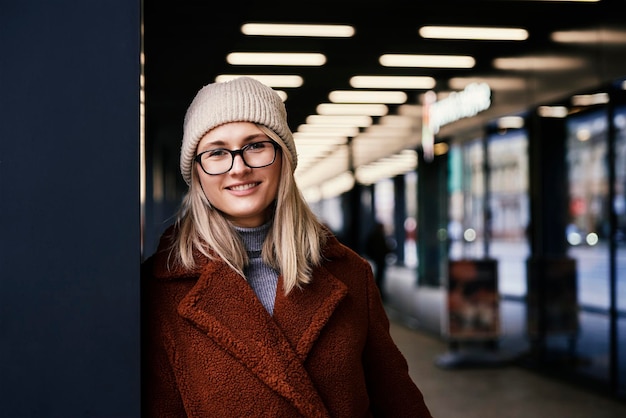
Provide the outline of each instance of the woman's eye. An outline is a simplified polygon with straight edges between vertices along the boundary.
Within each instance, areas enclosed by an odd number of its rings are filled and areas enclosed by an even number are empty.
[[[217,149],[215,150],[211,150],[207,152],[208,157],[212,158],[215,157],[222,157],[229,153],[226,150],[222,149]]]
[[[268,145],[264,142],[256,142],[258,143],[253,143],[249,144],[247,148],[251,150],[259,150],[264,148]]]

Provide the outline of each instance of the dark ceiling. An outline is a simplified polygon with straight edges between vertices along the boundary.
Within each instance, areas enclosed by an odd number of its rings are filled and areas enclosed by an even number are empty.
[[[181,129],[184,112],[198,89],[222,73],[271,74],[275,73],[298,74],[304,77],[304,86],[288,91],[289,97],[286,103],[292,129],[303,123],[307,115],[314,114],[317,103],[328,102],[328,93],[332,90],[349,88],[349,77],[356,75],[393,74],[433,76],[437,82],[436,90],[447,90],[449,77],[498,75],[492,67],[492,59],[504,56],[511,57],[532,54],[583,54],[595,64],[583,77],[570,78],[555,76],[544,84],[536,83],[536,93],[507,96],[508,109],[523,109],[528,106],[529,98],[560,84],[563,90],[575,91],[579,87],[584,87],[582,79],[591,75],[593,84],[626,74],[626,61],[614,58],[615,52],[605,45],[584,48],[552,43],[549,34],[557,30],[588,29],[617,27],[623,31],[626,27],[626,2],[622,0],[602,1],[595,3],[575,3],[559,1],[444,1],[440,0],[407,2],[395,0],[381,1],[238,1],[179,0],[170,2],[144,1],[144,47],[145,55],[146,115],[148,134],[167,125]],[[242,35],[240,25],[247,22],[316,23],[350,24],[356,28],[355,37],[344,39],[255,37]],[[509,26],[525,28],[531,34],[526,41],[518,42],[431,40],[421,39],[416,30],[423,25]],[[232,67],[225,62],[226,54],[236,51],[244,52],[261,51],[320,52],[327,55],[327,63],[321,67],[267,67],[263,69],[248,67]],[[386,68],[378,65],[378,57],[384,53],[465,54],[476,57],[476,67],[470,70],[395,68]],[[410,91],[409,102],[416,103],[419,91]],[[626,47],[623,43],[617,56],[623,58]]]

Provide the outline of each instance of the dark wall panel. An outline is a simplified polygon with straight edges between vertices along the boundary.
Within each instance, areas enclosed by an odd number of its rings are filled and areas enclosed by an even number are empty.
[[[139,417],[139,269],[140,245],[139,178],[139,84],[140,2],[117,0],[104,2],[61,0],[52,2],[40,1],[1,2],[0,22],[0,238],[0,415],[10,417]]]

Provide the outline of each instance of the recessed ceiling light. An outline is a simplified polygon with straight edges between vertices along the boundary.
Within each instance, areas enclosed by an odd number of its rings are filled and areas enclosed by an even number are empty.
[[[385,115],[389,112],[387,106],[383,104],[351,104],[329,103],[322,103],[317,106],[316,110],[318,114],[325,115],[358,115],[381,116]]]
[[[372,125],[373,121],[372,117],[367,115],[311,115],[306,118],[306,124],[333,125],[348,125],[360,127],[366,127]]]
[[[296,88],[302,86],[303,82],[303,77],[296,75],[262,75],[240,74],[223,74],[216,77],[215,82],[223,82],[244,76],[253,78],[270,87],[289,88]]]
[[[626,31],[622,30],[596,29],[588,29],[590,30],[568,31],[557,31],[552,33],[550,37],[552,41],[560,43],[579,44],[598,44],[617,45],[626,44]]]
[[[473,68],[475,65],[475,60],[472,56],[449,55],[424,55],[402,54],[385,54],[380,56],[379,61],[381,65],[388,67],[408,67],[431,68]]]
[[[572,97],[572,104],[575,106],[590,106],[600,104],[604,104],[609,103],[609,94],[605,92],[599,92],[601,93],[590,94],[586,94],[576,95]]]
[[[509,40],[520,41],[528,38],[528,31],[520,28],[482,27],[444,26],[424,26],[419,29],[419,34],[425,38],[448,39],[488,40]]]
[[[295,132],[301,133],[305,133],[331,135],[350,137],[356,136],[359,132],[359,128],[355,126],[351,125],[342,125],[344,126],[336,125],[335,126],[329,125],[303,124],[300,124]]]
[[[474,83],[487,83],[492,90],[510,91],[513,90],[522,90],[528,88],[528,81],[521,77],[514,77],[501,76],[497,77],[454,77],[449,79],[448,84],[449,87],[454,90],[462,90],[468,85]]]
[[[425,76],[353,76],[350,80],[350,85],[355,88],[385,88],[408,89],[433,89],[436,83],[433,77]]]
[[[573,57],[561,57],[553,55],[554,56],[526,56],[515,58],[497,58],[493,60],[493,66],[498,69],[504,70],[529,71],[535,70],[548,71],[575,69],[585,66],[586,63],[584,59]]]
[[[503,129],[519,129],[523,128],[525,123],[523,118],[519,116],[505,116],[497,119],[497,124],[498,128]]]
[[[269,23],[246,23],[241,26],[241,32],[246,35],[269,36],[309,37],[352,37],[355,32],[354,27],[347,25],[310,24],[291,24]]]
[[[378,103],[401,104],[407,102],[407,94],[402,91],[380,91],[362,90],[358,91],[354,90],[336,90],[329,93],[329,100],[334,103]]]
[[[563,106],[538,106],[537,111],[538,115],[542,117],[561,118],[565,118],[568,113],[568,109]]]
[[[227,55],[226,59],[229,64],[234,65],[262,65],[285,66],[323,66],[326,62],[326,55],[319,53],[268,53],[246,52],[234,52]]]

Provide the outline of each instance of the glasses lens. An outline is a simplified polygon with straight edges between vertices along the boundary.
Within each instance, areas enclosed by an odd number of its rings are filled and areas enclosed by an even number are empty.
[[[232,161],[233,157],[229,151],[225,149],[217,149],[215,150],[210,150],[201,154],[201,164],[203,169],[209,174],[220,174],[228,171],[232,165]]]
[[[263,142],[252,143],[245,146],[242,150],[244,161],[249,167],[258,168],[266,166],[271,164],[275,157],[275,148],[271,142],[267,141],[261,141]]]

